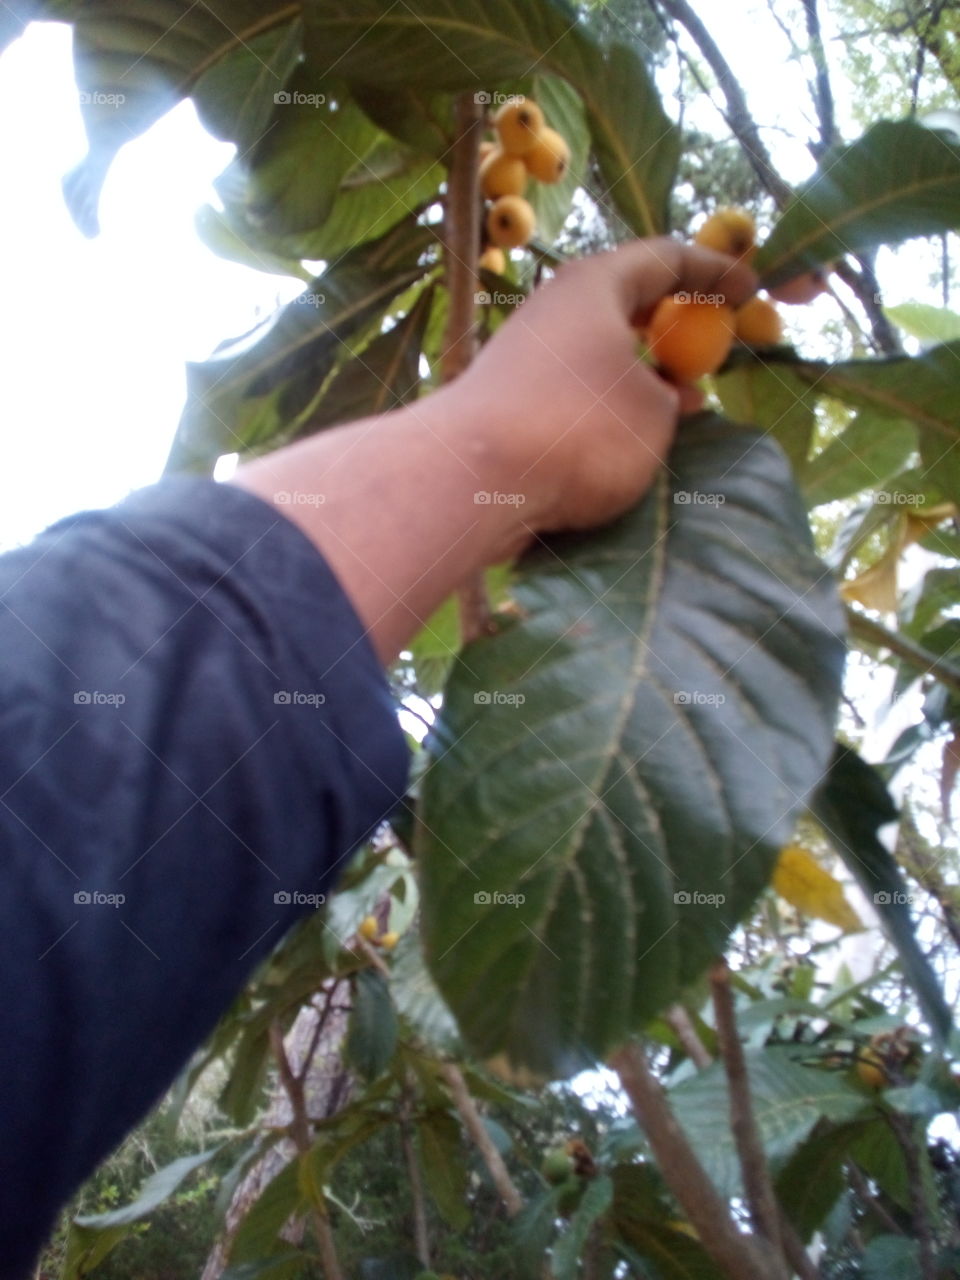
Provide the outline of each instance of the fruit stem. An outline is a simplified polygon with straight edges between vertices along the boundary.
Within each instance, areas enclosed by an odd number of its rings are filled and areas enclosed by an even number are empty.
[[[482,131],[484,109],[472,91],[462,93],[455,101],[455,141],[451,150],[443,229],[446,283],[449,297],[448,312],[441,362],[441,381],[446,384],[461,374],[473,359],[476,350],[475,297],[478,286],[477,267],[481,230],[481,203],[479,195],[479,147]],[[465,644],[490,630],[490,609],[483,572],[477,570],[458,590],[461,640]]]

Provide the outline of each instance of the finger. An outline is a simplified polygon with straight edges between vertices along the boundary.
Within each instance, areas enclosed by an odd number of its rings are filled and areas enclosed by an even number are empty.
[[[739,305],[755,293],[759,284],[757,275],[742,262],[699,246],[684,244],[668,237],[637,241],[600,256],[595,260],[616,279],[627,318],[667,295],[682,290],[718,295],[732,306]]]

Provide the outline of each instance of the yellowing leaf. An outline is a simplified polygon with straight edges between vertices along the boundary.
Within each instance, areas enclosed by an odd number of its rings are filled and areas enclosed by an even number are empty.
[[[854,910],[845,899],[842,885],[821,867],[814,855],[800,845],[788,845],[782,850],[773,875],[772,885],[777,894],[806,915],[823,920],[851,933],[864,927]]]

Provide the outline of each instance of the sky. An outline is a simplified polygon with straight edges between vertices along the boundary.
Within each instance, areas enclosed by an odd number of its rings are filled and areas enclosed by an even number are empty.
[[[2,372],[0,395],[4,464],[0,472],[0,547],[26,541],[51,521],[82,507],[108,505],[160,475],[185,396],[184,361],[206,358],[220,340],[244,331],[302,285],[221,260],[201,243],[194,230],[194,212],[213,196],[211,182],[230,160],[233,147],[216,141],[200,126],[191,104],[185,103],[121,151],[107,179],[101,207],[102,233],[87,241],[73,225],[62,198],[61,178],[86,152],[67,26],[36,23],[0,57],[0,164],[6,196],[0,207],[0,277],[5,298],[0,317]]]

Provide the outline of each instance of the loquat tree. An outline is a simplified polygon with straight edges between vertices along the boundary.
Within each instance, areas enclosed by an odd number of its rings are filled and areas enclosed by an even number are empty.
[[[353,861],[331,902],[283,938],[166,1103],[169,1119],[218,1072],[223,1126],[209,1150],[182,1156],[153,1175],[132,1203],[71,1219],[57,1260],[70,1280],[137,1248],[137,1226],[195,1170],[232,1152],[203,1280],[477,1277],[839,1278],[939,1280],[960,1269],[957,1150],[929,1130],[960,1102],[952,1018],[960,912],[948,806],[960,758],[960,468],[960,318],[949,309],[949,237],[960,225],[957,16],[951,5],[770,0],[790,58],[808,74],[814,126],[806,178],[788,183],[701,6],[678,0],[568,6],[558,0],[36,0],[0,17],[4,41],[31,19],[70,21],[90,153],[64,184],[74,220],[93,236],[100,188],[116,151],[188,96],[206,128],[237,149],[196,229],[214,253],[303,283],[302,292],[261,326],[188,369],[188,397],[167,470],[209,475],[222,455],[255,456],[343,422],[411,402],[462,373],[485,338],[576,250],[669,232],[751,258],[764,294],[735,314],[721,299],[676,296],[637,320],[638,354],[678,381],[702,380],[710,407],[686,420],[653,490],[634,510],[602,531],[557,537],[462,588],[425,627],[391,673],[399,705],[428,726],[404,808]],[[883,271],[922,243],[938,262],[945,305],[884,306]],[[923,715],[869,764],[860,707],[884,678],[890,707],[920,695]],[[871,964],[857,976],[843,948],[866,925]],[[868,88],[852,113],[836,96],[848,76]],[[899,811],[888,786],[923,775]],[[939,794],[930,800],[930,752],[940,755]],[[391,1215],[384,1160],[400,1181]],[[894,845],[877,833],[899,821]]]

